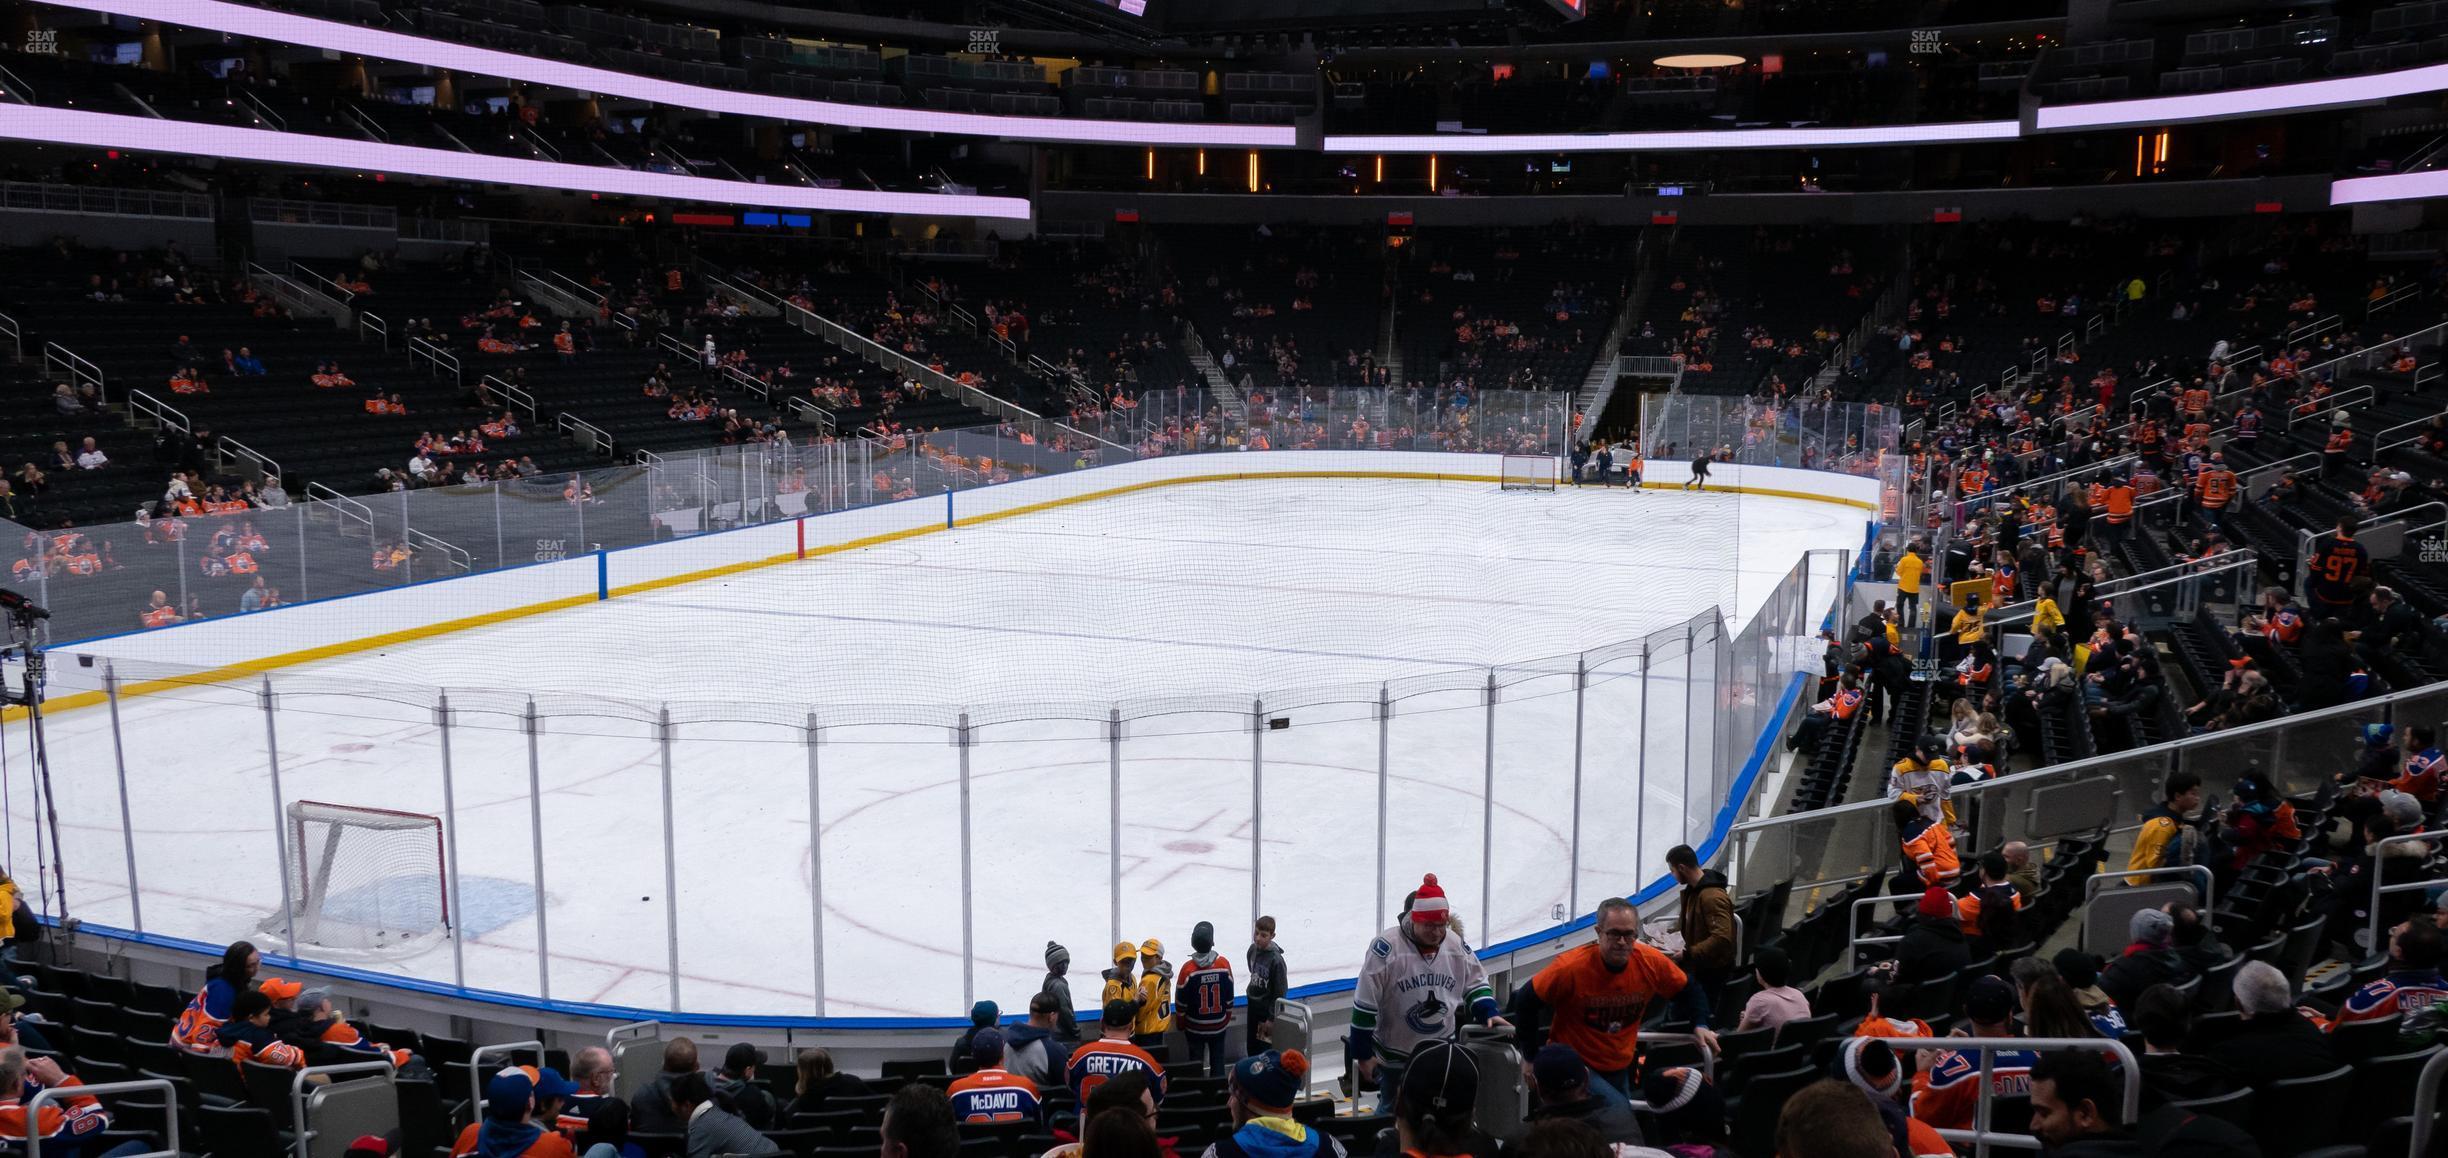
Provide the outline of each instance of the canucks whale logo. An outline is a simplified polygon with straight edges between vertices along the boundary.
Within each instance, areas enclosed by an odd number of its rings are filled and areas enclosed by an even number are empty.
[[[1451,1009],[1438,991],[1430,989],[1423,1000],[1412,1005],[1404,1014],[1405,1022],[1411,1030],[1424,1037],[1439,1037],[1447,1032]]]

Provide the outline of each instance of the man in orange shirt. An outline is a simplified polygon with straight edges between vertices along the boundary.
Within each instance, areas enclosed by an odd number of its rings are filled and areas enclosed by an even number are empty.
[[[1631,904],[1619,897],[1600,902],[1596,917],[1597,941],[1559,955],[1514,994],[1512,1019],[1516,1025],[1517,1049],[1525,1059],[1535,1057],[1546,1035],[1576,1051],[1601,1084],[1629,1097],[1638,1076],[1637,1034],[1654,1001],[1670,998],[1690,1018],[1702,1047],[1714,1053],[1718,1045],[1698,989],[1666,954],[1639,941],[1639,917]],[[1541,1033],[1542,1014],[1546,1013],[1547,1033]]]

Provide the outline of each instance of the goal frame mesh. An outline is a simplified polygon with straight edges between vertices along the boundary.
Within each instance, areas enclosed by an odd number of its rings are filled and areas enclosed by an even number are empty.
[[[369,933],[376,946],[390,940],[404,940],[450,928],[452,923],[442,820],[437,815],[401,810],[300,799],[288,805],[285,812],[289,827],[289,871],[294,891],[291,914],[298,923],[299,939],[321,942],[334,872],[347,829],[356,829],[376,833],[430,833],[437,923],[417,928],[388,929],[343,917],[328,917],[330,923]],[[383,877],[378,872],[371,880],[378,888]],[[319,828],[324,835],[318,840],[311,837]]]
[[[1555,457],[1547,455],[1504,455],[1501,460],[1500,473],[1500,489],[1506,491],[1555,491],[1560,481],[1560,465]]]

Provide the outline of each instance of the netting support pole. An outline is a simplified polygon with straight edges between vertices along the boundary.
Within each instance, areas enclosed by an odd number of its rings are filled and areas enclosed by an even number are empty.
[[[1250,829],[1251,883],[1251,901],[1250,920],[1253,926],[1263,911],[1261,900],[1262,873],[1263,787],[1263,740],[1268,724],[1262,700],[1254,699],[1252,710],[1252,778],[1251,785],[1253,808]]]
[[[1635,829],[1633,842],[1634,882],[1638,879],[1646,833],[1645,817],[1648,788],[1646,770],[1650,733],[1647,727],[1647,718],[1650,707],[1650,680],[1651,654],[1648,642],[1644,639],[1640,669],[1639,721],[1636,732],[1640,737],[1634,784],[1635,802]]]
[[[1391,704],[1389,684],[1381,682],[1376,712],[1378,727],[1376,835],[1376,872],[1372,921],[1388,911],[1386,878],[1387,874],[1390,781],[1389,758]]]
[[[295,923],[296,903],[291,880],[288,818],[283,804],[275,711],[275,699],[270,680],[267,674],[261,681],[259,696],[265,721],[267,765],[271,786],[275,817],[273,828],[280,873],[284,936],[287,954],[293,961],[297,956],[297,941]]]
[[[1678,844],[1691,835],[1681,830],[1687,826],[1692,794],[1692,762],[1695,754],[1689,722],[1693,709],[1693,700],[1699,680],[1697,669],[1697,630],[1691,623],[1687,623],[1684,680],[1686,691],[1683,767],[1681,780],[1683,791],[1677,818]],[[1712,713],[1709,734],[1713,737],[1716,730],[1716,714]]]
[[[188,614],[188,601],[189,597],[187,576],[189,562],[186,549],[186,540],[183,532],[177,542],[178,564],[178,581],[179,616],[183,617]]]
[[[1570,875],[1568,881],[1568,915],[1576,916],[1582,911],[1578,892],[1580,880],[1582,824],[1582,808],[1586,691],[1588,676],[1586,653],[1576,656],[1575,690],[1575,718],[1573,748],[1573,779],[1570,842]]]
[[[1482,807],[1482,885],[1479,918],[1482,922],[1483,942],[1494,942],[1494,916],[1492,906],[1493,826],[1493,794],[1495,774],[1495,744],[1496,710],[1499,697],[1496,668],[1490,667],[1485,692],[1485,716]]]
[[[681,1008],[680,979],[680,945],[677,926],[676,853],[673,782],[673,755],[675,732],[668,705],[660,708],[657,731],[662,799],[662,827],[667,945],[667,968],[670,1008],[676,1014]]]
[[[444,822],[445,887],[449,916],[447,927],[452,946],[454,985],[465,988],[463,927],[466,917],[460,886],[460,866],[458,850],[459,825],[456,810],[451,711],[445,691],[437,694],[435,718],[441,763]]]
[[[1122,723],[1119,706],[1110,707],[1107,736],[1109,759],[1109,854],[1108,858],[1110,911],[1109,944],[1121,941],[1122,911],[1121,887],[1122,763],[1121,749]]]
[[[975,980],[971,749],[973,738],[969,715],[965,712],[960,715],[955,737],[959,755],[960,871],[961,876],[963,1005],[973,1005],[975,1001]]]
[[[119,683],[115,674],[115,665],[106,659],[104,666],[104,684],[107,697],[117,779],[118,800],[127,871],[132,927],[140,934],[144,929],[135,853],[120,709]]]
[[[410,519],[409,492],[403,489],[395,493],[399,494],[402,518],[402,528],[401,543],[409,548],[403,567],[404,585],[414,585],[414,554],[412,530]]]
[[[304,503],[293,503],[292,508],[295,513],[299,571],[298,588],[300,602],[310,599],[311,595],[308,585],[309,563],[309,546],[306,530],[307,522]]]
[[[826,1012],[825,953],[823,898],[823,830],[819,790],[821,733],[816,714],[810,711],[805,724],[808,783],[808,819],[810,831],[810,878],[813,966],[814,1015],[824,1016]]]
[[[507,567],[509,563],[506,552],[502,506],[502,484],[498,481],[491,484],[493,514],[495,525],[496,553],[496,566]]]
[[[550,1000],[549,942],[540,782],[540,718],[531,697],[527,702],[523,723],[527,738],[533,884],[537,939],[537,960],[539,975],[538,997]]]

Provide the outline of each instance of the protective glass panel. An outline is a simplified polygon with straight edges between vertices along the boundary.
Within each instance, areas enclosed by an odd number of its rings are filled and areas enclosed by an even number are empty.
[[[672,791],[677,911],[681,964],[678,1004],[684,1010],[806,1015],[814,1011],[811,869],[813,845],[806,802],[809,783],[807,729],[782,722],[702,719],[675,706]],[[756,920],[741,919],[743,896],[754,896]],[[639,848],[640,858],[661,872],[660,856]],[[658,884],[653,916],[660,919],[662,890]]]
[[[1072,954],[1071,985],[1075,1005],[1097,999],[1093,981],[1112,944],[1111,749],[1104,720],[1046,720],[991,724],[974,730],[970,761],[973,902],[978,994],[998,1000],[1007,1014],[1026,1014],[1026,1001],[1043,986],[1047,941],[1063,944]],[[1228,941],[1239,922],[1227,915],[1214,916],[1223,951],[1237,956],[1239,946]]]
[[[1253,916],[1253,735],[1248,712],[1187,711],[1126,721],[1122,746],[1123,795],[1122,940],[1160,940],[1172,965],[1186,958],[1190,930],[1200,920],[1212,921],[1220,931],[1244,926]],[[1269,784],[1285,791],[1298,791],[1299,780],[1287,777]]]
[[[1581,705],[1573,656],[1538,664],[1498,669],[1498,702],[1494,717],[1495,785],[1492,872],[1495,910],[1488,915],[1481,943],[1492,945],[1534,933],[1579,915],[1573,894],[1576,755],[1576,711]]]
[[[951,726],[923,724],[846,724],[825,726],[818,755],[820,792],[826,839],[823,851],[827,1009],[834,1016],[948,1016],[966,1011],[960,919],[959,756]]]
[[[269,778],[260,682],[174,686],[122,697],[120,719],[131,784],[130,810],[147,931],[223,943],[251,934],[279,911],[281,861],[269,837],[281,814]],[[32,815],[21,751],[11,756],[11,862],[22,881],[34,859],[29,826],[14,818]],[[108,728],[107,709],[81,709],[45,720],[45,731],[56,741],[62,726],[79,730]],[[233,855],[232,832],[258,834],[245,855]],[[100,882],[124,879],[124,864],[116,872],[96,867]],[[67,778],[54,758],[54,782]],[[116,799],[107,822],[116,828]],[[144,681],[129,679],[131,692]]]
[[[1435,680],[1396,681],[1388,741],[1391,834],[1386,885],[1389,903],[1399,908],[1401,897],[1421,887],[1425,876],[1433,873],[1474,947],[1492,943],[1486,933],[1494,898],[1485,891],[1483,864],[1485,826],[1489,823],[1486,675],[1480,672],[1460,672]]]
[[[1644,645],[1632,644],[1589,653],[1587,684],[1581,720],[1581,816],[1578,835],[1578,911],[1590,908],[1598,900],[1637,892],[1655,854],[1668,846],[1646,847],[1642,824],[1649,807],[1643,785],[1650,767],[1680,769],[1678,744],[1661,760],[1652,759],[1652,737],[1644,734],[1647,695],[1650,691]]]
[[[442,981],[452,981],[440,765],[432,698],[401,689],[394,693],[277,676],[272,679],[280,743],[283,837],[301,952],[361,955],[383,967]]]
[[[1271,711],[1269,717],[1289,719],[1288,727],[1267,732],[1265,742],[1267,789],[1262,812],[1266,854],[1260,908],[1288,938],[1292,930],[1332,930],[1357,939],[1386,926],[1406,889],[1377,882],[1380,731],[1374,694]],[[1321,953],[1287,956],[1293,985],[1351,974],[1356,957],[1336,943],[1320,947]],[[1246,979],[1246,929],[1218,919],[1219,942]],[[1404,838],[1395,814],[1387,815],[1385,833],[1397,849]]]
[[[530,993],[539,981],[537,918],[539,901],[528,787],[529,755],[523,696],[461,694],[450,696],[451,717],[447,739],[455,806],[455,839],[446,830],[446,849],[455,849],[460,928],[469,986]]]

